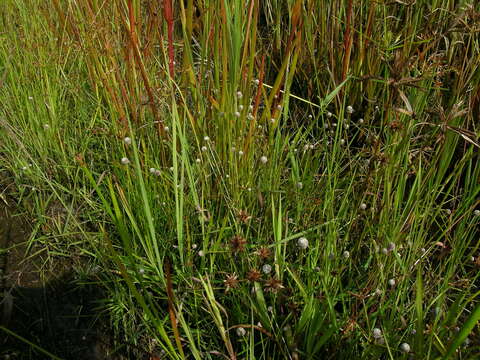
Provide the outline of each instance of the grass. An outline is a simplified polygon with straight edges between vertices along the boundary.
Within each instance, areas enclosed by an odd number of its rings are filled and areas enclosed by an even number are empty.
[[[49,258],[78,255],[101,270],[95,275],[109,295],[102,305],[118,341],[170,359],[378,358],[393,359],[474,359],[479,352],[479,271],[480,176],[478,130],[480,91],[479,8],[476,2],[450,0],[374,2],[298,0],[204,1],[70,1],[4,0],[0,5],[0,89],[1,167],[12,176],[10,195],[34,221],[29,246],[40,245]],[[381,329],[381,337],[373,337],[373,328]]]

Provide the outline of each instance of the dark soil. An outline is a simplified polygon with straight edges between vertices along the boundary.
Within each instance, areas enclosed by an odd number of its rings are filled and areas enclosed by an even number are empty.
[[[30,232],[26,221],[20,217],[12,216],[13,210],[4,203],[0,205],[0,326],[0,359],[52,359],[28,343],[36,345],[61,359],[87,359],[91,360],[110,359],[124,359],[119,354],[113,355],[107,334],[111,333],[102,324],[106,323],[99,318],[98,302],[103,296],[101,288],[92,281],[82,280],[74,273],[71,260],[59,262],[48,271],[44,270],[46,262],[41,255],[28,256],[26,242]],[[38,274],[48,277],[44,282]],[[35,253],[37,249],[30,249],[29,254]],[[16,336],[11,335],[12,331]]]

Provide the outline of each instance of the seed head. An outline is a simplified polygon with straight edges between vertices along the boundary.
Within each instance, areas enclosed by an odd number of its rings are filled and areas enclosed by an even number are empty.
[[[210,140],[209,136],[204,136],[204,141],[209,141]]]
[[[480,210],[476,209],[475,211],[474,209],[474,215],[476,216],[480,216]]]
[[[131,162],[130,161],[127,157],[123,157],[121,160],[121,162],[123,165],[127,165]]]
[[[388,282],[389,286],[394,287],[396,283],[395,279],[391,278],[393,279],[389,279]]]
[[[169,127],[167,126],[164,127],[165,132],[169,133],[167,132],[169,132]]]
[[[123,140],[125,144],[130,145],[132,143],[132,139],[129,137],[125,137]]]
[[[238,99],[240,99],[244,96],[243,95],[241,91],[237,91],[236,95]]]
[[[196,163],[200,163],[201,161],[201,159],[200,158],[196,158]]]
[[[363,203],[360,205],[360,209],[362,210],[366,210],[367,206],[367,204]]]
[[[359,124],[363,124],[364,123],[364,119],[362,118],[361,117],[358,121]]]
[[[236,253],[241,252],[245,250],[245,246],[247,242],[245,238],[244,238],[240,235],[236,234],[230,241],[230,246],[232,250],[232,252]]]
[[[198,251],[198,256],[203,257],[205,256],[205,252],[203,250],[199,250],[201,251]]]
[[[343,145],[345,144],[345,140],[343,139],[340,140],[340,145],[344,146]]]
[[[382,337],[382,331],[378,328],[374,328],[372,332],[373,333],[373,337],[376,339],[378,339]]]
[[[267,247],[261,247],[256,251],[256,255],[257,255],[263,260],[264,260],[268,259],[271,255],[271,250]]]
[[[309,244],[308,240],[304,237],[300,237],[302,238],[299,238],[297,243],[299,248],[303,249],[307,249]]]
[[[205,152],[206,150],[207,152],[207,147],[206,146],[202,146],[201,149],[201,151]]]
[[[344,259],[348,259],[350,256],[350,255],[349,251],[344,251],[343,253],[343,257]]]
[[[282,289],[284,289],[284,287],[279,279],[275,278],[276,277],[272,277],[266,281],[265,286],[265,291],[275,293]]]
[[[244,106],[243,105],[239,105],[238,109],[240,110],[238,111],[242,111],[244,108]]]
[[[330,112],[327,112],[326,114],[327,118],[330,118],[334,115]]]
[[[241,116],[240,112],[237,111],[234,113],[235,117],[239,118]]]
[[[256,282],[260,280],[261,276],[261,272],[256,269],[252,269],[247,273],[246,277],[248,281],[252,282]]]
[[[231,289],[238,287],[238,276],[234,273],[226,276],[226,279],[224,280],[225,290],[227,292]]]
[[[245,153],[241,150],[238,152],[239,156],[243,156],[244,154]]]
[[[390,242],[388,246],[387,250],[390,252],[394,250],[395,250],[395,243],[391,242]]]
[[[347,113],[352,114],[354,111],[353,107],[349,105],[348,107],[347,105],[346,111],[347,109]]]
[[[260,162],[264,164],[266,164],[268,160],[266,156],[262,156],[260,159]]]

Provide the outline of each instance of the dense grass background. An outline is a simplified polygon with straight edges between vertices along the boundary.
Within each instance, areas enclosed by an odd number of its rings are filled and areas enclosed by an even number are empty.
[[[119,344],[133,343],[131,358],[139,348],[169,358],[290,359],[356,358],[475,359],[480,351],[479,267],[480,177],[479,147],[480,59],[480,9],[475,1],[389,1],[367,2],[331,0],[167,1],[5,0],[0,3],[0,89],[1,167],[12,176],[11,194],[34,221],[29,246],[40,245],[47,257],[82,257],[82,275],[101,284],[110,294],[102,304]]]

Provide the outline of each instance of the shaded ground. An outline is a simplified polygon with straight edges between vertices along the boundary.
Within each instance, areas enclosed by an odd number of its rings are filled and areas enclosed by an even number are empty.
[[[60,264],[47,282],[42,281],[39,270],[43,263],[41,256],[25,257],[26,247],[29,232],[26,220],[12,216],[13,211],[3,202],[0,207],[0,324],[18,336],[8,335],[6,331],[0,328],[0,359],[50,359],[50,356],[44,355],[26,342],[26,340],[63,359],[118,359],[122,357],[108,355],[107,347],[108,340],[98,318],[98,300],[102,298],[102,291],[93,282],[87,283],[78,281],[73,274],[70,264]],[[36,253],[34,248],[29,253]],[[19,336],[25,340],[19,340]]]

